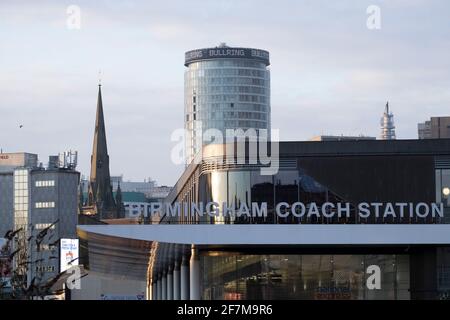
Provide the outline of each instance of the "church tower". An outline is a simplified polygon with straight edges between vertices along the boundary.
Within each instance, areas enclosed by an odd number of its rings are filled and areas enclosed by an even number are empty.
[[[86,214],[94,215],[99,219],[117,218],[117,207],[113,195],[109,166],[109,157],[107,149],[106,133],[103,110],[101,88],[101,84],[99,84],[97,105],[95,129],[91,159],[91,166],[90,179],[88,189],[88,194],[87,205],[83,211]]]

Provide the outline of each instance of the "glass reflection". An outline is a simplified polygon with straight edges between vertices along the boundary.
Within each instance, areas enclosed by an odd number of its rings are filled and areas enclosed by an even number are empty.
[[[251,199],[250,176],[250,172],[244,171],[229,171],[228,174],[228,205],[232,207],[236,211],[244,205],[248,208],[251,208]],[[248,223],[252,221],[252,218],[245,215],[236,218],[234,223]]]
[[[201,263],[204,271],[203,276],[203,299],[220,299],[231,300],[254,299],[292,299],[325,300],[399,299],[409,299],[409,267],[407,255],[244,255],[220,253],[216,253],[212,256],[202,256]],[[381,270],[381,290],[369,290],[366,285],[367,275],[367,265],[378,264]]]
[[[351,205],[351,213],[349,218],[335,216],[331,218],[319,217],[297,217],[291,214],[284,218],[278,216],[275,212],[275,204],[282,202],[292,204],[299,201],[305,203],[315,202],[319,206],[326,202],[336,203],[345,201],[330,190],[326,188],[309,176],[296,170],[280,170],[276,176],[262,176],[258,170],[234,170],[232,171],[217,171],[201,174],[199,182],[199,201],[206,203],[213,201],[220,204],[220,211],[223,212],[223,203],[225,202],[236,211],[244,204],[251,209],[252,201],[259,204],[267,202],[268,213],[266,217],[249,217],[245,215],[233,218],[220,216],[216,218],[201,219],[200,223],[262,223],[268,224],[279,223],[283,224],[302,223],[351,223],[360,222],[356,218],[355,208]],[[289,206],[286,210],[291,210]]]
[[[223,203],[227,201],[227,172],[216,171],[211,173],[211,201],[219,204],[220,211],[219,216],[211,217],[212,223],[219,224],[223,224],[226,222],[230,222],[229,217],[224,217],[222,213],[223,213]]]

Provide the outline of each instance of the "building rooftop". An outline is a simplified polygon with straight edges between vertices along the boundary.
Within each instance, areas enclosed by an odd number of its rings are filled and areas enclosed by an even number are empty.
[[[315,136],[310,139],[310,141],[346,141],[365,140],[376,140],[376,137],[366,136],[363,135],[355,136],[335,135],[318,135],[320,136]]]
[[[13,171],[15,168],[22,167],[36,168],[38,165],[38,158],[37,154],[28,153],[24,152],[16,152],[14,153],[0,153],[0,172],[3,171],[3,172],[7,171]]]

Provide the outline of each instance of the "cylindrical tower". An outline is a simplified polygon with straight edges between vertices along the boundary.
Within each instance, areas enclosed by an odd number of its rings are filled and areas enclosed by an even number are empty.
[[[222,132],[224,139],[226,135],[226,129],[256,129],[266,129],[270,132],[270,89],[269,52],[258,49],[235,47],[230,47],[222,44],[218,47],[193,50],[185,53],[185,65],[187,69],[185,73],[185,105],[186,153],[186,158],[188,165],[204,143],[202,137],[204,132],[209,129],[216,129]]]

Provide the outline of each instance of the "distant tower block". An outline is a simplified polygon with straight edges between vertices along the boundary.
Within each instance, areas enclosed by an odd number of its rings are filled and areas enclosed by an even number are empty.
[[[394,115],[389,110],[389,102],[387,102],[386,105],[384,113],[381,119],[381,140],[395,140],[396,138],[394,120]]]

